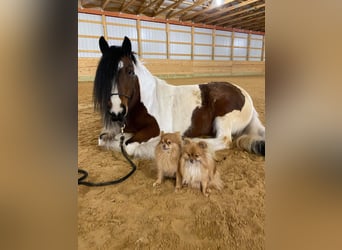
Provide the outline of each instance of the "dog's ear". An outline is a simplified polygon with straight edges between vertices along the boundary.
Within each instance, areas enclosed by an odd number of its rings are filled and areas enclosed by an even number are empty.
[[[183,141],[183,145],[187,145],[191,143],[191,140],[188,138],[184,138]]]
[[[163,136],[164,135],[164,131],[160,131],[160,136]]]
[[[200,141],[197,143],[200,148],[205,149],[208,147],[207,143],[203,141]]]

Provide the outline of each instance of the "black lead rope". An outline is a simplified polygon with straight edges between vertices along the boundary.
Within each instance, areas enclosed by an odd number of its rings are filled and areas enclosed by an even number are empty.
[[[82,169],[78,169],[78,173],[83,175],[79,178],[78,179],[78,185],[93,186],[91,187],[98,186],[104,186],[116,184],[120,183],[124,181],[128,178],[135,172],[136,168],[136,166],[129,157],[123,145],[124,139],[124,135],[123,133],[124,125],[121,129],[120,145],[121,151],[123,155],[130,164],[132,168],[132,170],[126,175],[118,179],[110,181],[104,182],[95,183],[86,181],[82,181],[88,177],[88,172]]]

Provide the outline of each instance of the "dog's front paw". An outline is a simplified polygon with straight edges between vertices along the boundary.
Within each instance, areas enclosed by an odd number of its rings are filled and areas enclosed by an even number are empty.
[[[209,197],[210,193],[209,191],[208,193],[208,189],[203,190],[202,192],[205,197]]]

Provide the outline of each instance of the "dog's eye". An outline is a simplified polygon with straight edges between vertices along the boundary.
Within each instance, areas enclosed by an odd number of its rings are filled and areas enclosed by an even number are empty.
[[[200,156],[197,154],[195,154],[195,158],[198,158]]]
[[[166,143],[169,145],[171,144],[171,141],[169,140],[168,139]]]

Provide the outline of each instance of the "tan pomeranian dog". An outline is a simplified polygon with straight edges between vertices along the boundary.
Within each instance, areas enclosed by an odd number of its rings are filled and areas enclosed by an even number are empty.
[[[155,152],[155,158],[157,169],[157,180],[153,184],[153,186],[157,186],[161,184],[165,176],[166,177],[171,177],[175,178],[178,170],[179,158],[180,158],[182,141],[181,137],[180,132],[170,133],[164,133],[162,130],[160,136],[161,137],[160,141],[156,147]]]
[[[209,188],[214,188],[220,190],[224,187],[219,173],[216,168],[215,162],[212,155],[209,150],[206,142],[202,141],[196,142],[186,138],[183,142],[182,152],[180,158],[179,171],[177,171],[176,182],[176,188],[181,188],[182,185],[187,185],[191,187],[201,189],[203,194],[208,197],[210,190]]]

